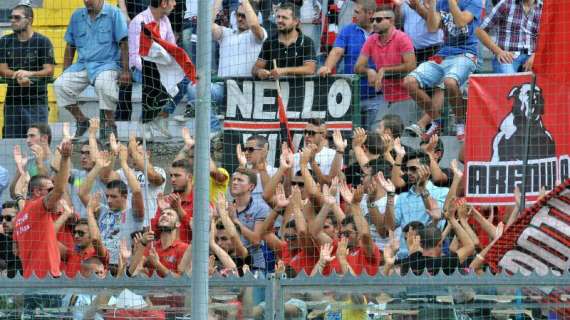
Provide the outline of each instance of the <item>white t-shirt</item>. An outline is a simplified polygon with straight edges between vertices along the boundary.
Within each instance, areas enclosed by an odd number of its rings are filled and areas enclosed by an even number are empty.
[[[261,50],[263,42],[268,38],[267,32],[263,29],[264,34],[263,39],[258,40],[251,29],[241,32],[226,27],[222,27],[222,35],[218,41],[220,46],[219,56],[220,58],[218,72],[218,77],[239,76],[251,76],[251,70],[257,59]]]
[[[262,199],[263,191],[263,187],[261,179],[261,175],[257,172],[257,184],[255,188],[252,192],[252,197],[257,198],[255,199],[264,200]],[[266,168],[267,174],[268,172],[269,177],[271,177],[276,173],[278,169],[268,164]]]
[[[388,237],[385,238],[380,236],[376,229],[376,226],[371,222],[371,218],[369,214],[369,210],[367,204],[367,199],[369,195],[365,194],[360,204],[361,210],[363,215],[369,224],[370,233],[375,243],[382,252],[385,246],[390,242]],[[374,203],[378,209],[381,215],[384,215],[386,211],[387,195],[377,200]],[[395,231],[395,236],[400,240],[401,228],[397,228]],[[397,199],[397,194],[394,198],[394,205]]]
[[[198,15],[198,0],[186,0],[186,11],[184,15],[184,19],[189,19]],[[214,0],[210,1],[212,7],[215,3],[216,2]],[[196,31],[193,32],[196,33]]]
[[[324,175],[328,175],[331,169],[332,165],[336,152],[335,150],[327,147],[323,147],[321,151],[315,155],[315,159],[321,170]],[[297,152],[294,156],[294,175],[300,170],[300,158],[301,154]],[[310,168],[310,163],[308,168]],[[342,168],[342,162],[341,165]]]
[[[305,0],[302,5],[300,9],[300,22],[303,23],[312,23],[317,14],[321,9],[321,2],[316,0]]]
[[[145,204],[145,222],[149,219],[154,216],[157,209],[157,204],[156,200],[159,193],[163,193],[165,188],[166,182],[166,174],[163,168],[155,166],[154,169],[162,178],[163,176],[164,182],[159,186],[155,186],[151,184],[148,185],[148,201],[146,201],[144,189],[146,184],[146,177],[143,171],[133,170],[136,178],[139,183],[142,190],[143,198]],[[122,169],[119,169],[117,172],[122,180],[127,184],[127,179]],[[131,194],[129,191],[128,203],[131,204]],[[149,208],[146,208],[147,204]]]

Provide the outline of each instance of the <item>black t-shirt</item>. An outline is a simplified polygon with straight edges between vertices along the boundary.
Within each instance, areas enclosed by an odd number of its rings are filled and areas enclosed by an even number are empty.
[[[150,4],[150,0],[125,0],[125,3],[130,20],[131,19],[132,19],[137,15],[143,11],[147,9]]]
[[[23,42],[18,40],[16,34],[10,34],[0,38],[0,64],[7,64],[10,69],[14,71],[21,70],[34,71],[38,71],[42,70],[44,64],[55,64],[53,46],[48,38],[36,32],[33,35],[28,41]],[[15,79],[6,79],[8,86],[6,101],[7,105],[17,106],[38,105],[47,105],[47,88],[48,78],[34,78],[30,79],[34,82],[28,87],[20,87]]]
[[[279,42],[277,35],[264,42],[260,53],[259,58],[267,61],[266,70],[273,70],[273,60],[276,59],[278,68],[291,67],[296,67],[303,66],[304,62],[309,61],[316,61],[315,48],[312,40],[308,37],[304,35],[298,30],[299,35],[295,43],[291,44],[289,47]]]
[[[16,272],[21,272],[22,268],[20,260],[17,256],[14,255],[13,250],[13,241],[10,237],[0,233],[0,270],[5,268],[7,271],[8,277],[14,277],[16,274]]]
[[[449,275],[462,266],[457,255],[454,253],[449,253],[451,255],[436,257],[423,256],[421,252],[415,252],[408,257],[398,262],[401,266],[401,274],[404,275],[408,273],[409,269],[417,275],[422,274],[426,270],[431,275],[436,275],[441,270],[443,270],[444,274]]]

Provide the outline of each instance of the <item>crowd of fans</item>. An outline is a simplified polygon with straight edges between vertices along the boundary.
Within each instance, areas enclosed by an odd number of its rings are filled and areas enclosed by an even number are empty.
[[[542,0],[501,0],[484,18],[481,0],[337,1],[329,8],[321,8],[318,1],[297,1],[277,4],[270,1],[244,0],[227,4],[214,0],[215,23],[211,33],[218,46],[217,73],[220,77],[252,76],[259,79],[275,79],[286,76],[318,75],[326,77],[338,71],[362,74],[360,93],[363,128],[355,128],[349,145],[338,130],[329,130],[324,119],[308,119],[301,148],[293,151],[285,142],[279,149],[279,167],[268,164],[269,142],[263,135],[253,135],[236,147],[238,168],[231,173],[210,159],[210,274],[230,275],[283,273],[292,278],[302,271],[311,276],[337,274],[386,276],[391,274],[424,273],[481,272],[487,251],[519,213],[519,207],[475,207],[465,204],[461,154],[453,155],[450,168],[439,167],[445,148],[438,134],[443,124],[441,110],[446,99],[454,110],[458,140],[464,140],[465,102],[463,91],[470,74],[476,70],[478,61],[478,39],[495,54],[494,71],[507,73],[532,68]],[[24,4],[14,8],[10,17],[14,33],[0,38],[0,74],[8,83],[5,113],[4,138],[25,137],[30,158],[17,146],[12,153],[18,171],[0,176],[8,177],[11,200],[3,203],[0,236],[0,270],[10,278],[16,274],[60,277],[81,275],[142,277],[154,274],[175,277],[191,273],[194,141],[188,129],[183,130],[184,146],[166,169],[152,164],[153,155],[143,148],[142,138],[132,135],[120,142],[114,120],[130,120],[132,82],[142,82],[156,66],[139,55],[141,24],[152,24],[163,40],[180,44],[195,58],[192,37],[196,33],[197,1],[187,0],[182,26],[173,30],[169,17],[177,6],[176,0],[149,0],[148,6],[120,1],[120,9],[98,0],[85,0],[85,7],[74,11],[65,36],[64,72],[54,83],[58,106],[69,110],[76,120],[74,136],[66,122],[62,142],[53,147],[51,130],[47,122],[47,80],[53,73],[53,47],[47,38],[32,30],[33,10]],[[180,122],[193,117],[196,88],[188,78],[173,85],[180,91],[167,101],[152,122],[155,133],[169,136],[166,126],[177,104],[186,96],[188,107]],[[99,100],[102,119],[88,119],[77,106],[78,95],[92,84]],[[224,101],[224,82],[212,83],[212,130],[221,130],[214,106]],[[315,46],[326,48],[334,24],[340,30],[324,61],[318,59]],[[400,138],[406,133],[422,140],[418,149],[404,145]],[[353,11],[353,23],[342,22],[346,9]],[[313,26],[327,23],[323,40]],[[72,165],[71,156],[79,148],[79,162]],[[77,142],[87,132],[87,141]],[[488,33],[497,34],[496,42]]]

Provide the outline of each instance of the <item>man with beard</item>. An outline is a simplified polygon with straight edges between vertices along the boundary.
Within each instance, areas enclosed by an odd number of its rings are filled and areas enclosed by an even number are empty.
[[[273,37],[264,43],[260,54],[251,72],[254,77],[261,79],[273,78],[276,79],[283,76],[302,75],[313,75],[316,70],[316,59],[313,41],[302,33],[299,28],[299,8],[295,5],[291,3],[284,3],[278,6],[275,16],[277,25],[277,36]],[[274,68],[274,59],[278,68]]]
[[[157,223],[157,228],[160,233],[159,240],[155,242],[155,234],[152,230],[144,233],[141,239],[136,243],[132,260],[129,269],[130,274],[134,274],[138,265],[142,262],[146,267],[150,276],[155,269],[158,275],[162,277],[169,275],[178,275],[186,270],[190,261],[190,254],[191,246],[188,244],[178,239],[178,234],[181,224],[178,213],[172,208],[163,209]],[[153,245],[149,245],[152,241]]]
[[[18,211],[18,205],[16,201],[8,201],[2,204],[1,222],[2,228],[2,232],[0,232],[0,271],[6,270],[8,277],[13,278],[17,272],[21,272],[22,268],[20,260],[15,254],[13,250],[14,241],[12,237],[13,233],[14,220]]]
[[[18,5],[12,9],[10,20],[13,33],[0,38],[0,76],[6,79],[8,86],[4,109],[4,121],[3,138],[25,138],[29,126],[34,123],[42,123],[47,124],[48,118],[47,81],[52,77],[55,63],[52,43],[48,38],[34,31],[32,27],[33,19],[33,9],[27,5]]]
[[[131,84],[131,76],[129,68],[127,39],[128,35],[127,25],[124,17],[118,8],[109,4],[105,4],[105,0],[84,0],[85,8],[77,9],[72,16],[65,35],[66,46],[63,65],[64,73],[53,83],[59,108],[64,107],[72,114],[76,121],[76,130],[73,138],[79,138],[88,130],[89,121],[79,108],[77,98],[88,85],[93,84],[97,96],[99,100],[99,108],[103,113],[105,121],[101,127],[100,138],[104,140],[112,130],[117,137],[116,126],[114,122],[114,113],[118,99],[118,82],[123,85]],[[73,62],[76,51],[78,52],[78,59],[74,64]]]
[[[416,59],[411,39],[406,34],[395,27],[395,14],[391,6],[378,7],[370,19],[375,34],[369,37],[364,44],[355,66],[355,72],[367,76],[369,85],[374,87],[377,92],[382,91],[381,98],[377,107],[377,113],[371,121],[375,122],[380,121],[385,114],[399,114],[406,125],[416,122],[418,112],[415,104],[402,84],[402,77],[416,68]],[[375,68],[368,67],[370,59],[374,63]]]
[[[432,224],[442,229],[444,222],[442,215],[442,210],[449,189],[435,186],[430,177],[431,172],[429,166],[429,156],[422,151],[410,151],[404,158],[402,164],[406,164],[403,170],[407,178],[408,191],[400,194],[396,203],[394,209],[386,209],[386,217],[384,221],[385,227],[389,230],[394,230],[399,227],[403,227],[414,221],[418,221],[426,226]],[[408,249],[402,232],[401,241],[401,247],[398,253],[398,258],[404,258],[408,256]],[[391,201],[387,206],[391,206],[395,203]]]
[[[250,76],[251,69],[260,53],[262,47],[262,43],[267,39],[267,33],[264,28],[260,25],[257,15],[250,2],[252,0],[244,0],[238,8],[236,12],[237,26],[237,30],[235,30],[213,23],[212,28],[213,39],[219,43],[219,58],[218,77],[246,77]],[[216,82],[211,84],[211,91],[213,106],[221,106],[224,102],[224,82]],[[195,84],[194,86],[189,86],[187,98],[189,102],[184,119],[180,119],[180,117],[174,117],[178,120],[185,120],[192,117],[194,113],[193,106],[195,106],[197,93]],[[220,131],[220,124],[214,108],[212,108],[211,119],[211,132]],[[215,5],[221,5],[221,0],[217,0]]]
[[[158,223],[162,213],[162,207],[172,207],[178,214],[181,225],[179,229],[179,239],[186,243],[190,243],[192,239],[191,226],[193,211],[192,167],[187,160],[175,160],[171,165],[169,172],[172,189],[172,193],[165,196],[159,195],[157,200],[166,202],[161,206],[160,202],[155,214],[151,221],[151,228],[157,235],[159,232]]]

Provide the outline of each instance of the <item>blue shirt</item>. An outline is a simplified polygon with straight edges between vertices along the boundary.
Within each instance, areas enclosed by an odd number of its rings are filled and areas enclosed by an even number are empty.
[[[65,41],[71,46],[77,48],[78,56],[78,61],[71,66],[65,71],[76,72],[87,70],[89,81],[93,83],[100,72],[111,70],[121,70],[119,42],[128,38],[128,31],[127,24],[122,14],[118,8],[104,3],[102,10],[93,21],[85,8],[77,9],[72,16],[64,37]]]
[[[475,30],[480,23],[480,17],[483,8],[481,0],[459,0],[458,4],[461,11],[469,11],[473,16],[473,20],[467,25],[461,28],[457,27],[455,23],[449,7],[448,0],[438,0],[437,3],[436,9],[441,15],[441,23],[444,33],[444,45],[437,54],[443,57],[468,53],[470,53],[477,56],[478,41],[474,33]]]
[[[239,221],[250,230],[254,231],[256,222],[263,222],[267,216],[270,210],[269,206],[262,200],[256,199],[252,197],[247,207],[242,211],[237,213]],[[253,246],[248,239],[246,239],[242,234],[241,241],[247,249],[253,260],[253,267],[260,269],[265,269],[266,267],[265,260],[261,246]]]
[[[407,1],[402,4],[401,10],[403,17],[405,33],[411,38],[415,49],[422,49],[441,44],[443,41],[443,32],[440,28],[437,32],[429,32],[427,26],[426,21],[414,10],[409,5]]]
[[[354,68],[363,46],[369,35],[366,31],[353,22],[352,24],[345,26],[340,32],[334,43],[334,47],[344,49],[344,67],[343,74],[355,74]],[[376,96],[375,88],[368,86],[368,80],[366,76],[362,76],[361,81],[361,99],[368,99]],[[369,58],[369,67],[377,70],[374,64]]]
[[[395,205],[395,221],[396,227],[404,228],[408,224],[414,221],[418,221],[426,225],[432,222],[432,218],[428,213],[423,202],[421,195],[415,192],[415,187],[411,187],[409,191],[400,194]],[[431,181],[427,181],[426,188],[432,198],[437,201],[439,208],[443,208],[446,197],[449,190],[448,188],[435,186]],[[405,233],[402,232],[400,243],[400,249],[398,253],[398,258],[403,258],[408,255],[408,251],[405,239]],[[438,223],[438,227],[443,228],[445,220],[442,218]]]

